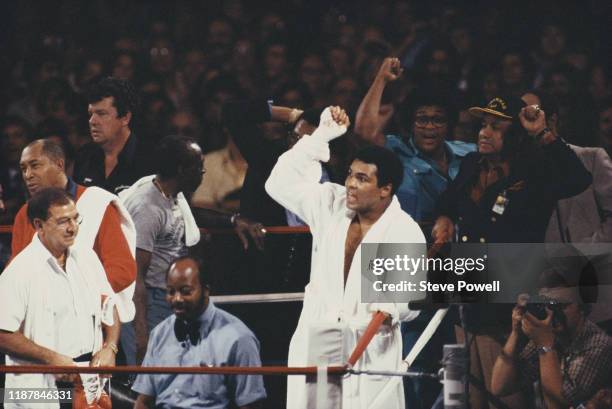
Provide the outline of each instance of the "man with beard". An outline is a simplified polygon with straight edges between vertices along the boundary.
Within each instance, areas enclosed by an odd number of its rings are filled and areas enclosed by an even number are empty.
[[[143,366],[196,366],[206,365],[219,366],[261,366],[258,341],[254,334],[236,317],[216,307],[210,300],[208,282],[198,262],[190,257],[182,257],[172,262],[166,278],[166,300],[174,313],[159,324],[151,334]],[[242,409],[259,407],[258,402],[266,398],[262,375],[200,375],[196,374],[150,375],[141,374],[137,378],[132,389],[139,394],[134,409],[158,407],[187,408],[224,408],[234,404]]]

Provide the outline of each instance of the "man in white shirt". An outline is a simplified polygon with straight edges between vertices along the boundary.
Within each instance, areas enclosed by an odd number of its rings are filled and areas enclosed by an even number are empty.
[[[26,365],[39,364],[59,366],[76,365],[75,361],[90,361],[91,366],[114,366],[120,326],[114,295],[99,259],[90,247],[71,248],[79,230],[81,219],[74,202],[62,188],[47,188],[39,191],[28,201],[28,218],[36,230],[36,235],[31,242],[11,263],[0,276],[0,298],[4,306],[0,310],[0,351],[7,354],[7,365]],[[6,378],[6,388],[36,388],[55,389],[56,381],[73,382],[77,380],[75,375],[8,374]],[[5,397],[5,408],[16,408],[29,407],[33,402],[7,402]],[[40,408],[59,408],[59,401],[36,404]]]

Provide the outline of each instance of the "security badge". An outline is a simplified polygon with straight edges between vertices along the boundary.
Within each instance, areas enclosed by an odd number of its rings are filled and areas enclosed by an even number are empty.
[[[506,194],[506,190],[505,190],[500,194],[498,195],[496,199],[492,208],[493,212],[499,215],[503,215],[509,202],[509,200]]]

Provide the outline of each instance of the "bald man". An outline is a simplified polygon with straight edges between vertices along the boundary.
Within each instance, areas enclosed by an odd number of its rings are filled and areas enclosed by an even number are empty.
[[[208,282],[198,261],[188,256],[176,259],[170,266],[166,279],[166,300],[174,313],[154,328],[150,335],[143,366],[167,366],[198,367],[204,364],[215,366],[261,366],[258,340],[242,321],[230,314],[216,307],[209,299],[210,292]],[[132,389],[139,394],[134,409],[161,407],[184,408],[219,408],[234,405],[242,409],[257,407],[266,396],[262,376],[230,375],[209,376],[193,375],[142,375],[137,377]]]

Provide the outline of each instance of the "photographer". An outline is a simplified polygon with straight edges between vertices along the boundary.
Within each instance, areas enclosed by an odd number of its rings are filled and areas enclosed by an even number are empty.
[[[539,381],[541,394],[546,408],[566,408],[570,406],[576,407],[591,398],[599,389],[610,385],[612,377],[612,340],[592,322],[586,318],[590,308],[584,301],[589,301],[583,286],[568,283],[567,276],[553,269],[543,273],[540,279],[540,296],[545,303],[533,305],[527,305],[524,298],[519,297],[519,302],[512,311],[512,331],[495,363],[492,376],[491,389],[493,394],[501,396],[507,395],[521,389],[528,391],[533,382]],[[542,315],[538,316],[538,309]]]

